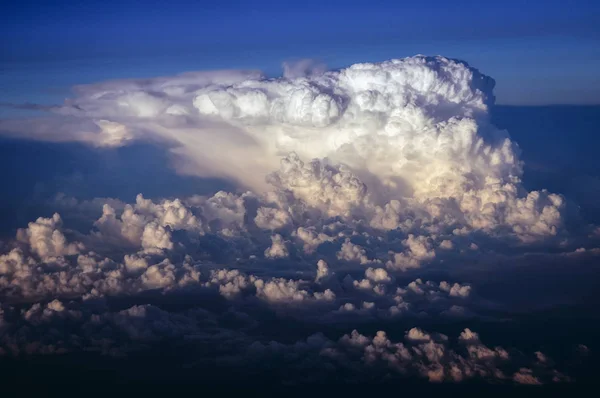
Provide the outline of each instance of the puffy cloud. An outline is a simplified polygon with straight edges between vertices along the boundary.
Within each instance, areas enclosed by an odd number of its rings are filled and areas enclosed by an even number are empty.
[[[258,306],[253,298],[273,308],[285,307],[284,316],[326,324],[351,317],[367,320],[404,316],[423,317],[425,313],[432,317],[456,313],[457,303],[468,306],[472,297],[471,286],[456,283],[423,281],[419,279],[401,287],[386,268],[370,267],[365,270],[365,279],[351,284],[359,293],[336,283],[337,278],[325,261],[318,261],[316,281],[251,275],[236,269],[216,269],[214,265],[171,261],[163,251],[149,252],[143,247],[135,254],[125,255],[121,262],[103,259],[92,253],[64,258],[62,268],[44,270],[38,266],[40,260],[29,256],[25,252],[34,254],[37,246],[30,243],[31,247],[14,249],[0,258],[0,286],[4,295],[17,286],[21,289],[10,294],[29,302],[18,316],[2,317],[0,328],[4,334],[0,342],[1,352],[15,354],[58,353],[83,349],[97,349],[108,355],[120,354],[168,339],[182,340],[187,335],[202,336],[215,328],[222,316],[197,309],[171,313],[152,305],[140,305],[114,312],[95,306],[94,300],[106,295],[135,295],[143,291],[184,292],[189,288],[213,290],[228,300],[233,308],[250,308]],[[447,336],[412,328],[407,331],[405,343],[392,341],[384,331],[371,338],[354,331],[336,341],[321,337],[309,337],[309,343],[299,342],[292,344],[275,343],[265,346],[256,337],[244,336],[248,349],[241,348],[236,354],[251,362],[275,353],[296,356],[298,349],[302,348],[302,357],[315,357],[342,368],[352,364],[352,368],[367,372],[382,365],[399,375],[414,375],[435,382],[450,381],[455,382],[475,378],[529,384],[568,380],[555,370],[546,354],[536,352],[536,362],[523,367],[521,359],[514,364],[511,356],[505,348],[484,346],[476,332],[466,328],[457,339],[464,349],[454,348]],[[27,344],[37,338],[30,333],[27,325],[33,325],[40,330],[55,330],[42,343]],[[218,339],[242,338],[243,330],[231,330]],[[66,296],[83,298],[70,304],[56,297]],[[106,339],[107,331],[122,336],[120,340]],[[198,268],[207,267],[212,270],[202,279]],[[281,235],[273,235],[272,244],[284,242]],[[71,333],[56,326],[65,322],[69,323]],[[258,317],[243,322],[261,322]],[[418,254],[420,245],[413,243]],[[48,300],[38,301],[39,296]]]
[[[379,282],[386,283],[391,281],[391,279],[389,275],[385,269],[381,268],[373,269],[375,268],[368,268],[365,272],[365,276],[368,277],[366,278],[375,282]]]
[[[172,201],[166,200],[159,204],[158,205],[149,200],[145,199],[140,195],[136,199],[136,208],[144,212],[150,213],[159,220],[160,225],[165,226],[170,226],[172,229],[185,230],[201,231],[202,227],[201,221],[192,213],[191,209],[187,207],[178,199]]]
[[[315,279],[316,283],[326,278],[330,275],[330,271],[327,263],[323,260],[319,260],[317,264],[317,274]]]
[[[335,295],[332,291],[328,289],[321,293],[317,292],[312,294],[309,292],[300,288],[300,283],[297,281],[281,279],[281,278],[265,282],[265,281],[259,279],[255,283],[257,291],[256,295],[268,301],[277,303],[282,302],[301,302],[307,300],[319,300],[330,301],[335,299]]]
[[[260,207],[257,211],[257,215],[254,220],[257,226],[262,229],[268,229],[272,230],[279,229],[291,223],[291,218],[288,212],[279,209]]]
[[[147,259],[143,257],[139,257],[135,255],[124,255],[124,262],[126,269],[130,272],[134,273],[140,270],[144,270],[148,268],[148,263]]]
[[[489,120],[489,108],[493,101],[494,81],[463,62],[441,57],[416,56],[377,63],[361,63],[336,71],[313,70],[306,61],[295,64],[300,72],[288,65],[284,77],[271,80],[254,71],[203,72],[151,79],[116,81],[77,87],[75,97],[50,110],[63,115],[70,139],[107,145],[120,145],[132,139],[161,139],[171,142],[173,155],[182,158],[177,164],[184,172],[227,177],[261,193],[272,188],[264,183],[264,177],[280,160],[280,169],[269,176],[268,182],[277,189],[289,192],[298,200],[327,216],[365,219],[372,227],[388,230],[399,228],[407,232],[418,224],[435,233],[464,229],[468,233],[480,231],[496,236],[510,235],[526,243],[560,235],[565,204],[563,197],[543,191],[526,192],[521,185],[522,168],[518,149],[505,132],[494,127]],[[150,211],[164,228],[207,230],[197,217],[176,201],[165,201]],[[254,218],[259,228],[278,229],[290,224],[295,215],[287,208],[268,205],[260,208]],[[421,260],[399,256],[398,268],[411,268]],[[86,133],[85,120],[99,128],[100,132]],[[11,132],[12,123],[3,130]]]
[[[451,285],[445,281],[441,281],[439,286],[440,290],[442,290],[449,293],[450,296],[461,297],[468,297],[471,291],[471,287],[467,285],[461,285],[457,283]]]
[[[332,237],[324,233],[317,231],[315,227],[310,227],[306,228],[302,227],[299,227],[296,232],[296,237],[303,242],[303,249],[307,254],[311,254],[322,244],[326,242],[330,242],[334,240]]]
[[[101,146],[120,146],[132,140],[167,140],[182,172],[227,177],[239,183],[240,191],[185,198],[148,199],[140,194],[131,205],[114,200],[82,202],[70,207],[98,213],[92,231],[64,230],[59,214],[29,223],[0,253],[0,299],[9,303],[0,309],[0,353],[52,353],[92,348],[111,355],[165,339],[236,348],[223,354],[223,358],[240,358],[250,362],[272,354],[361,371],[384,369],[437,382],[480,378],[528,384],[564,379],[544,353],[536,352],[536,361],[514,360],[510,349],[484,346],[478,334],[466,327],[455,342],[445,335],[420,330],[419,323],[494,318],[481,315],[490,304],[479,297],[476,284],[455,282],[452,272],[459,261],[484,263],[542,243],[578,256],[597,256],[593,249],[573,252],[566,227],[564,197],[543,190],[527,192],[521,182],[522,168],[516,143],[490,123],[488,109],[493,102],[493,81],[462,62],[440,57],[419,57],[355,65],[328,73],[305,65],[287,66],[283,78],[268,79],[255,72],[198,73],[165,78],[111,82],[77,88],[77,97],[52,110],[61,114],[56,139],[81,141]],[[280,321],[302,322],[307,330],[331,327],[336,332],[351,324],[411,321],[403,341],[395,341],[383,330],[370,337],[354,331],[336,340],[315,334],[297,342],[266,342],[262,322],[267,311]],[[116,310],[103,300],[112,297],[141,304]],[[184,301],[186,309],[161,310],[161,300],[169,303]],[[31,327],[52,331],[42,342]],[[45,129],[32,129],[34,137],[49,139]],[[14,123],[0,122],[0,130],[11,130]],[[123,342],[105,336],[126,335]]]
[[[370,267],[365,271],[365,276],[366,278],[360,281],[353,281],[353,285],[358,289],[369,291],[373,291],[376,295],[384,295],[386,292],[386,287],[385,285],[391,281],[391,279],[386,270],[382,268],[375,269]]]
[[[439,247],[442,249],[450,250],[451,249],[455,246],[454,245],[451,240],[444,240],[440,243]]]
[[[530,385],[538,385],[542,384],[538,378],[534,376],[532,370],[527,368],[522,368],[513,375],[513,379],[516,383]]]
[[[352,243],[350,239],[346,239],[342,245],[340,250],[337,254],[337,258],[340,260],[349,261],[356,261],[362,264],[367,264],[371,261],[366,257],[366,250],[360,246]]]
[[[452,349],[447,336],[440,334],[430,334],[418,328],[412,328],[406,332],[405,343],[391,341],[386,332],[380,331],[372,338],[362,335],[355,330],[350,334],[344,336],[335,344],[329,346],[322,351],[321,355],[341,361],[347,361],[357,360],[356,356],[362,356],[365,365],[374,367],[380,365],[387,367],[401,374],[411,374],[419,376],[435,383],[447,381],[456,382],[477,378],[491,379],[502,382],[511,380],[504,369],[511,369],[510,356],[502,347],[489,348],[476,339],[465,340],[462,336],[474,334],[466,328],[458,339],[467,345],[468,351],[466,355],[461,354],[459,350]],[[541,384],[530,368],[520,368],[511,379],[515,382],[522,384]],[[543,377],[548,381],[552,380],[552,372],[538,370],[538,377]]]
[[[145,226],[142,235],[142,239],[141,243],[143,248],[147,250],[158,249],[173,249],[173,244],[171,241],[171,233],[162,226],[156,223],[152,222]]]
[[[276,234],[271,237],[272,243],[270,247],[265,250],[265,257],[270,258],[281,258],[289,256],[289,252],[287,248],[286,243],[283,239],[281,235]]]
[[[319,369],[324,364],[351,372],[347,377],[377,381],[384,369],[400,377],[418,377],[434,382],[456,382],[472,379],[481,379],[499,383],[539,384],[543,382],[564,381],[564,376],[551,367],[540,366],[534,361],[523,358],[517,362],[529,367],[518,367],[506,350],[500,347],[491,348],[483,344],[475,333],[466,328],[459,337],[457,343],[443,334],[430,333],[414,327],[406,331],[404,341],[393,341],[385,331],[379,331],[373,336],[364,335],[355,330],[336,339],[329,339],[321,334],[312,335],[305,339],[289,343],[255,340],[248,332],[251,325],[240,313],[236,319],[245,327],[238,331],[233,330],[223,333],[218,330],[231,324],[231,319],[224,319],[208,310],[192,309],[170,312],[152,305],[136,305],[120,310],[98,310],[83,303],[54,300],[44,304],[36,303],[21,309],[9,308],[12,314],[8,321],[0,317],[5,333],[0,339],[0,355],[21,356],[59,354],[83,349],[96,351],[106,355],[122,355],[157,343],[183,340],[187,336],[187,344],[194,348],[212,347],[213,360],[220,361],[231,357],[231,343],[237,348],[233,355],[257,369],[281,356],[287,357],[285,365],[297,370],[313,362],[317,368],[309,367],[317,381],[328,376]],[[279,285],[272,297],[294,299],[280,291],[287,289]],[[30,343],[37,331],[46,333],[42,342]],[[285,376],[287,381],[299,381],[297,372],[291,371]],[[368,310],[371,304],[364,302],[361,310]],[[58,325],[69,323],[69,330]],[[348,305],[345,310],[353,310]]]
[[[241,274],[239,270],[217,270],[211,272],[211,278],[208,283],[209,287],[211,284],[219,286],[219,293],[227,298],[231,298],[235,297],[252,286],[257,279],[253,276],[248,276]]]
[[[83,248],[81,244],[75,243],[68,243],[64,235],[61,231],[62,222],[60,214],[56,213],[50,218],[46,218],[40,217],[34,222],[29,223],[28,228],[19,230],[17,234],[17,239],[27,243],[33,252],[43,259],[67,255],[73,255],[79,253]]]
[[[408,248],[404,252],[398,253],[393,253],[392,259],[386,263],[387,267],[391,269],[407,270],[407,269],[420,267],[421,263],[433,259],[435,256],[435,252],[432,248],[432,244],[428,238],[424,236],[415,236],[411,234],[401,243]]]
[[[367,188],[346,166],[330,166],[319,160],[313,160],[310,165],[306,165],[295,153],[291,153],[281,160],[280,170],[269,175],[266,180],[276,188],[291,191],[295,197],[304,201],[310,206],[322,210],[325,214],[333,216],[339,215],[350,216],[352,209],[361,205],[366,196]]]

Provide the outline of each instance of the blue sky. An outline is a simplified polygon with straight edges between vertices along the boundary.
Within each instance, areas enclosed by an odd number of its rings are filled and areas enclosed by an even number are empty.
[[[269,1],[39,0],[5,0],[0,8],[0,232],[0,371],[6,384],[86,386],[166,383],[222,392],[229,386],[269,393],[310,388],[311,397],[336,392],[409,391],[428,397],[443,390],[442,380],[449,381],[450,393],[510,391],[515,396],[566,388],[556,384],[519,390],[515,383],[537,384],[564,380],[583,391],[600,373],[600,166],[598,159],[600,115],[600,1],[450,1]],[[495,79],[498,104],[556,106],[499,106],[483,111],[489,94],[463,88],[474,83],[466,67],[431,57],[425,66],[411,60],[323,78],[280,82],[249,81],[228,87],[226,81],[250,74],[221,74],[199,83],[183,79],[157,79],[138,84],[97,84],[54,113],[43,111],[73,95],[72,86],[112,79],[147,78],[208,69],[261,69],[270,77],[282,74],[282,62],[309,58],[333,68],[417,54],[440,55],[464,60]],[[452,72],[440,77],[435,72],[450,65]]]
[[[72,85],[116,78],[141,77],[170,74],[191,70],[230,68],[257,68],[273,75],[280,73],[280,62],[295,58],[315,58],[334,68],[358,62],[377,61],[420,53],[430,55],[438,54],[465,60],[497,80],[497,102],[507,104],[600,104],[600,36],[600,3],[591,1],[563,1],[549,0],[542,3],[511,0],[499,2],[453,1],[308,1],[298,2],[253,1],[122,1],[118,2],[57,0],[49,2],[25,0],[4,5],[0,21],[0,54],[0,102],[18,103],[27,102],[51,103],[62,102]]]

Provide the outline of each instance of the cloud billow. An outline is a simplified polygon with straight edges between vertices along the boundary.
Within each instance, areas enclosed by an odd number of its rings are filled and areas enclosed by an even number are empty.
[[[370,337],[351,330],[369,322],[388,324],[395,319],[452,321],[486,317],[476,286],[456,280],[425,280],[418,273],[432,265],[451,271],[458,261],[509,256],[528,248],[550,247],[572,253],[575,238],[565,226],[566,202],[562,196],[544,190],[527,192],[521,182],[523,175],[518,146],[488,120],[495,82],[464,63],[442,57],[417,56],[374,64],[358,64],[336,71],[313,70],[269,80],[257,72],[229,71],[191,74],[155,79],[118,81],[78,87],[75,97],[56,109],[56,135],[49,135],[33,121],[27,124],[32,139],[80,141],[97,146],[120,146],[136,140],[168,141],[181,172],[229,178],[239,184],[239,191],[151,201],[140,194],[132,205],[111,200],[101,205],[91,231],[70,231],[58,213],[49,218],[41,217],[19,231],[0,257],[0,294],[4,303],[0,320],[0,353],[7,355],[50,353],[94,349],[105,354],[120,355],[163,340],[206,339],[245,341],[238,353],[222,353],[248,361],[285,356],[305,358],[355,370],[383,366],[401,376],[417,376],[433,382],[481,379],[530,384],[569,380],[540,353],[514,362],[506,348],[484,346],[476,332],[466,328],[452,345],[447,336],[410,328],[403,343],[391,341],[383,330]],[[270,341],[258,333],[261,310],[315,325],[355,325],[337,340],[314,334],[293,344]],[[200,300],[191,308],[168,311],[148,302],[116,311],[106,304],[109,298],[142,297],[149,292],[166,296],[183,294],[218,302],[244,319],[240,328],[219,325],[223,312]],[[53,328],[55,322],[69,322],[78,338],[54,333],[40,342],[30,327]],[[60,211],[77,212],[86,205],[73,200]],[[14,121],[0,121],[3,131],[18,131]]]

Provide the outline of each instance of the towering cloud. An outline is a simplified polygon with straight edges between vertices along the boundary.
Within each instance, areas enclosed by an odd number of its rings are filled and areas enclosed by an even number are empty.
[[[570,250],[570,232],[565,227],[565,199],[546,190],[527,192],[521,183],[522,169],[517,144],[490,123],[494,81],[462,62],[440,57],[419,56],[373,64],[358,64],[334,72],[302,65],[287,68],[283,78],[269,79],[258,73],[231,71],[180,75],[176,77],[108,82],[76,88],[76,97],[51,110],[59,114],[51,120],[57,135],[48,135],[45,118],[27,122],[0,121],[1,130],[13,133],[25,128],[34,139],[83,141],[98,146],[117,146],[140,140],[168,142],[181,172],[229,178],[239,184],[238,191],[174,199],[150,200],[138,195],[134,204],[103,204],[90,231],[72,231],[62,224],[61,217],[41,218],[20,231],[0,257],[0,297],[7,303],[0,313],[0,354],[28,351],[28,325],[51,328],[65,319],[86,336],[81,341],[62,334],[33,352],[85,349],[98,343],[103,328],[127,335],[123,341],[105,341],[104,353],[126,352],[146,343],[195,336],[191,341],[215,332],[215,342],[240,341],[238,356],[246,361],[280,354],[318,356],[339,367],[382,365],[405,375],[417,375],[434,382],[464,380],[478,377],[531,384],[567,379],[546,363],[518,360],[526,367],[514,369],[507,349],[483,346],[476,332],[466,328],[460,335],[457,349],[451,348],[447,336],[409,328],[404,343],[394,342],[382,331],[370,338],[355,331],[333,340],[317,335],[291,345],[267,341],[260,333],[263,312],[313,325],[356,325],[400,319],[445,321],[478,317],[486,305],[470,282],[420,279],[419,269],[430,264],[451,270],[458,260],[508,257],[524,247],[552,246],[557,250]],[[106,306],[106,298],[133,296],[140,303],[151,293],[189,295],[193,309],[162,310],[155,301],[116,311]],[[206,295],[223,307],[197,302],[198,296]],[[235,314],[236,323],[222,320]]]

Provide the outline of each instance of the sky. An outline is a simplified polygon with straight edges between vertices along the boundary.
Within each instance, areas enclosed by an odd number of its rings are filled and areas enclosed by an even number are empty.
[[[600,29],[597,22],[600,17],[600,5],[592,1],[545,1],[543,5],[533,2],[512,0],[483,2],[462,0],[450,2],[437,0],[418,2],[392,1],[316,1],[290,2],[268,1],[239,1],[197,2],[176,0],[167,3],[154,1],[140,2],[127,0],[114,4],[101,1],[26,1],[6,3],[0,18],[0,57],[2,102],[17,103],[28,101],[51,104],[63,101],[72,85],[117,78],[148,77],[194,70],[251,68],[261,70],[273,76],[280,74],[282,61],[301,58],[315,59],[331,68],[339,68],[358,62],[377,61],[420,54],[438,55],[467,60],[475,67],[497,80],[496,97],[500,104],[600,104]]]
[[[600,166],[597,160],[600,120],[597,16],[600,6],[583,2],[545,2],[543,6],[524,2],[311,2],[172,2],[149,2],[14,2],[1,14],[0,121],[0,366],[4,386],[65,384],[63,395],[79,383],[88,389],[111,384],[199,384],[203,392],[241,387],[267,392],[311,385],[311,396],[332,395],[326,387],[360,392],[414,390],[421,396],[508,391],[515,396],[586,387],[600,372]]]

